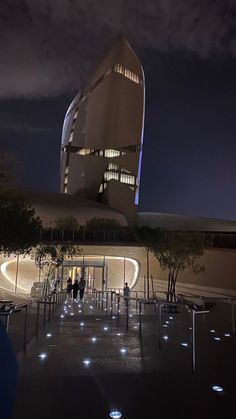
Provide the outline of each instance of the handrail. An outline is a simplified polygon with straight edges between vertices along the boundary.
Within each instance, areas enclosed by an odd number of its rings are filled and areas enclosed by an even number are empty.
[[[9,331],[10,318],[13,313],[25,308],[24,324],[23,333],[23,343],[22,347],[24,353],[27,349],[27,344],[29,343],[27,331],[28,331],[28,324],[29,308],[35,303],[37,304],[36,317],[36,323],[34,335],[37,339],[38,336],[39,328],[40,304],[44,304],[43,317],[43,327],[45,328],[47,322],[50,322],[52,316],[55,312],[55,308],[61,301],[62,295],[65,294],[65,291],[59,291],[55,292],[52,292],[43,297],[28,300],[22,303],[14,304],[8,300],[10,302],[4,306],[10,308],[0,311],[0,317],[5,318],[5,327],[7,334]],[[46,309],[48,305],[48,310]],[[3,302],[2,305],[3,308]]]

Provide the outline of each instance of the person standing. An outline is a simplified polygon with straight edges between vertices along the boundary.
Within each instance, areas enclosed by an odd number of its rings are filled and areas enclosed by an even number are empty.
[[[127,282],[126,281],[125,286],[123,289],[123,292],[125,304],[126,308],[128,306],[128,302],[130,295],[130,289]]]
[[[80,299],[81,300],[83,299],[86,283],[86,282],[82,276],[79,283]]]
[[[79,283],[77,279],[76,279],[73,285],[72,284],[73,294],[73,299],[76,300],[77,298],[79,287]]]
[[[67,281],[67,297],[70,298],[71,298],[72,286],[72,279],[69,277]]]

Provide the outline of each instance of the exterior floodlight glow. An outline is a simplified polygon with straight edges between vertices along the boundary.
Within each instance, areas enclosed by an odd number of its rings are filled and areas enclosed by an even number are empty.
[[[168,319],[167,321],[165,321],[166,324],[170,324],[169,323]]]
[[[218,392],[223,392],[224,390],[221,386],[215,385],[213,387],[212,385],[212,390]]]
[[[86,359],[82,361],[84,362],[83,363],[86,367],[90,365],[91,361],[92,360]]]
[[[121,348],[120,351],[122,354],[126,353],[127,351],[127,349],[125,348]]]
[[[117,333],[117,336],[121,336],[121,334],[119,333]]]
[[[164,324],[163,327],[167,328],[169,326],[166,324]]]
[[[90,306],[90,309],[93,309],[93,306]]]
[[[188,344],[186,342],[182,342],[181,345],[181,346],[186,347],[188,347]]]
[[[227,337],[231,337],[230,333],[224,333],[224,336]]]
[[[84,322],[80,322],[80,326],[82,327],[86,324]]]
[[[210,330],[211,333],[215,333],[215,330],[213,329]]]
[[[47,335],[46,335],[48,338],[52,336],[52,334],[51,333],[47,333]]]
[[[38,357],[43,360],[47,357],[47,354],[45,353],[41,353],[41,355],[40,353]]]
[[[105,311],[107,311],[107,308],[105,308]]]
[[[167,341],[168,340],[168,336],[164,335],[166,336],[163,336],[163,339]]]
[[[218,337],[214,337],[214,340],[218,341],[222,340]]]
[[[74,313],[69,314],[72,316],[74,316]]]
[[[114,316],[112,316],[112,319],[116,319],[116,317]]]
[[[71,308],[71,305],[67,306],[70,308]]]
[[[79,310],[78,313],[81,313],[83,311]]]
[[[104,326],[106,327],[103,327],[103,330],[106,331],[108,330],[108,327]]]
[[[171,316],[168,318],[171,320],[173,320],[173,317]]]
[[[122,413],[120,411],[114,410],[109,413],[109,417],[113,419],[118,419],[122,417]]]
[[[92,342],[96,342],[97,340],[97,338],[95,337],[93,337],[91,338]]]
[[[64,318],[64,315],[59,316],[62,318]]]
[[[138,327],[139,326],[134,326],[134,329],[137,329]]]
[[[131,315],[130,313],[129,317],[133,317],[132,313]]]

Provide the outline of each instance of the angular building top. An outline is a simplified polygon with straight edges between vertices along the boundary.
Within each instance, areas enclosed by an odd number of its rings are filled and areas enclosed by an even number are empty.
[[[130,220],[134,217],[139,196],[144,120],[145,92],[144,74],[141,64],[128,43],[124,38],[120,38],[112,47],[102,61],[93,75],[84,87],[73,100],[67,112],[63,126],[61,158],[61,193],[78,194],[86,198],[103,202],[125,214]]]

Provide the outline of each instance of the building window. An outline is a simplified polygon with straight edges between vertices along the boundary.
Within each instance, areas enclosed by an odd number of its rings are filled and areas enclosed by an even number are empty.
[[[143,84],[142,79],[142,78],[127,68],[120,64],[116,64],[114,67],[114,72],[120,73],[121,74],[125,76],[125,77],[138,84]]]
[[[116,157],[120,155],[120,151],[119,150],[111,149],[106,149],[104,153],[105,157]]]

